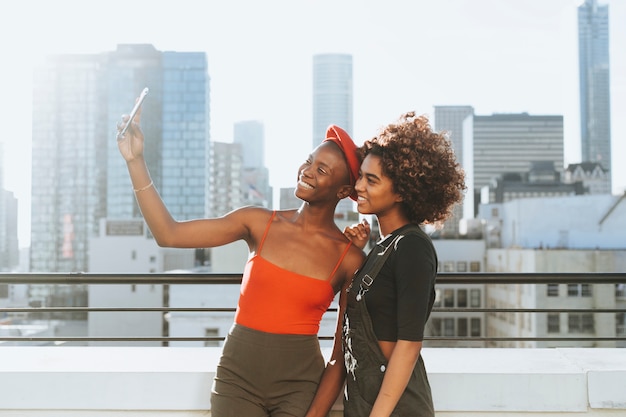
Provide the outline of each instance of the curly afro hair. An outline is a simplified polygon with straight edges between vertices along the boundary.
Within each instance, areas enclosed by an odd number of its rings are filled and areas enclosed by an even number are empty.
[[[392,180],[394,191],[403,197],[403,205],[410,222],[417,224],[431,223],[433,224],[442,222],[448,218],[455,203],[460,201],[465,190],[465,174],[457,161],[450,142],[445,134],[432,131],[428,118],[424,116],[416,116],[414,111],[403,114],[396,122],[383,127],[375,137],[364,142],[359,151],[363,159],[370,154],[380,157],[383,174]]]

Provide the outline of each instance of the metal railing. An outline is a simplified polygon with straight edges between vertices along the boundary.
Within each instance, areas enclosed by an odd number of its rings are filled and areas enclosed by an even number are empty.
[[[184,273],[143,274],[63,273],[10,273],[0,274],[0,286],[15,284],[77,286],[102,285],[164,285],[164,301],[162,307],[120,307],[58,306],[0,307],[0,320],[23,314],[49,315],[55,313],[126,312],[155,312],[165,314],[174,312],[233,313],[236,307],[177,307],[169,306],[167,293],[170,285],[200,284],[206,285],[227,284],[237,285],[241,283],[241,274],[197,273]],[[489,285],[500,284],[523,285],[552,284],[603,284],[626,285],[626,273],[439,273],[436,285],[464,285],[468,284]],[[178,341],[212,342],[225,340],[223,336],[187,337],[162,336],[158,337],[95,337],[61,336],[37,337],[23,336],[4,336],[0,334],[0,342],[117,342],[121,341],[144,342],[161,342],[165,347],[169,342]],[[475,308],[435,307],[432,313],[594,313],[626,313],[626,307],[616,308],[495,308],[481,307]],[[475,341],[626,341],[626,335],[617,333],[616,335],[587,337],[565,337],[561,336],[547,337],[452,337],[439,336],[427,337],[424,340],[445,341],[471,340]],[[332,340],[332,335],[319,335],[320,340]],[[337,311],[331,307],[330,312]],[[618,324],[617,329],[624,327]]]

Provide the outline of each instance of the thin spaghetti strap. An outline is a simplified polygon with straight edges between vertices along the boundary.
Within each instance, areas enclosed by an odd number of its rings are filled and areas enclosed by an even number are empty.
[[[346,246],[339,260],[329,277],[328,280],[330,280],[334,275],[338,269],[343,260],[347,253],[349,249],[352,244],[352,241],[350,241]]]
[[[276,215],[276,210],[274,210],[271,217],[266,226],[266,228],[263,235],[261,240],[257,251],[257,255],[260,255],[264,242],[269,230],[270,226],[271,225],[273,220]]]

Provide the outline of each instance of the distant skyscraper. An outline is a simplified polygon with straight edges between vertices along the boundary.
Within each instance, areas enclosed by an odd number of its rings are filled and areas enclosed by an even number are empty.
[[[461,165],[465,171],[468,190],[462,203],[454,206],[452,215],[445,224],[441,232],[442,237],[456,238],[459,234],[459,221],[463,218],[473,218],[473,184],[469,184],[473,176],[473,161],[471,160],[473,153],[471,123],[474,112],[473,106],[435,106],[434,121],[433,126],[436,131],[445,131],[451,141],[457,160]],[[468,205],[468,209],[464,210],[466,205]],[[470,131],[464,133],[468,128]]]
[[[208,212],[208,217],[218,217],[244,205],[242,191],[242,161],[241,144],[237,143],[230,143],[213,141],[210,145],[210,149],[209,158],[210,162]]]
[[[0,271],[12,271],[19,265],[19,253],[17,228],[18,220],[18,202],[13,193],[13,192],[5,190],[0,187]]]
[[[312,149],[319,145],[325,137],[327,127],[331,124],[335,124],[341,127],[352,136],[353,132],[353,83],[352,56],[348,54],[321,54],[313,56],[313,126]]]
[[[256,205],[271,208],[273,204],[272,189],[269,184],[269,171],[264,164],[264,156],[265,144],[263,123],[256,121],[242,121],[234,124],[234,143],[239,144],[241,155],[243,159],[241,176],[242,175],[241,181],[244,205]]]
[[[579,70],[580,82],[581,149],[583,162],[600,162],[604,168],[609,170],[609,180],[611,173],[610,86],[609,51],[609,14],[608,5],[599,5],[596,0],[587,0],[578,9]]]
[[[353,136],[353,83],[352,56],[348,54],[320,54],[313,57],[313,128],[312,149],[319,145],[325,137],[328,126],[334,124],[344,129],[349,135]],[[339,202],[336,211],[336,218],[346,218],[347,214],[354,211],[353,199],[345,198]]]
[[[151,45],[119,45],[116,51],[91,55],[65,55],[49,56],[35,71],[33,114],[31,255],[31,270],[43,272],[88,271],[88,239],[97,236],[101,218],[130,218],[140,216],[125,164],[119,152],[115,138],[115,126],[121,114],[129,112],[137,95],[145,86],[151,90],[143,106],[142,126],[146,139],[145,155],[154,183],[173,216],[181,220],[206,216],[208,125],[208,79],[206,55],[199,52],[159,52]]]
[[[13,193],[4,189],[4,153],[3,144],[0,142],[0,271],[13,271],[19,264],[19,251],[17,227],[18,219],[17,200]],[[0,284],[0,294],[3,287],[6,289],[6,285]]]
[[[518,114],[494,114],[490,116],[474,116],[473,127],[473,146],[474,176],[473,183],[475,192],[479,192],[481,188],[490,185],[493,179],[507,173],[525,174],[529,171],[533,162],[545,161],[553,163],[556,170],[562,174],[564,167],[564,141],[563,116],[557,115],[530,115],[526,113]]]
[[[537,162],[549,162],[560,175],[564,169],[564,139],[563,116],[557,115],[501,114],[486,116],[475,115],[472,106],[436,106],[435,111],[435,131],[448,131],[457,159],[465,171],[467,191],[463,204],[463,218],[474,218],[477,207],[481,199],[480,194],[482,188],[493,184],[494,180],[505,174],[515,174],[526,175]],[[450,224],[450,228],[458,227]]]

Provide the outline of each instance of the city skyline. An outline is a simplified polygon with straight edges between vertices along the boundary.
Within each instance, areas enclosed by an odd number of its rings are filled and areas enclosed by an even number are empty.
[[[234,123],[245,120],[258,120],[264,124],[267,144],[265,157],[273,189],[293,186],[297,167],[310,150],[312,118],[312,63],[314,53],[350,53],[354,60],[354,136],[357,144],[375,133],[376,129],[409,109],[432,116],[436,105],[470,105],[477,115],[527,112],[532,115],[564,115],[565,130],[565,164],[580,162],[577,26],[576,10],[583,0],[532,0],[524,3],[448,0],[433,2],[355,2],[306,1],[293,4],[287,1],[208,3],[201,6],[192,1],[178,2],[176,9],[142,1],[129,3],[114,1],[88,3],[64,0],[50,4],[39,0],[4,6],[1,43],[9,64],[3,73],[1,107],[3,116],[5,157],[5,187],[19,198],[20,246],[27,246],[29,237],[30,193],[30,140],[32,66],[46,54],[99,53],[114,50],[118,44],[149,43],[162,51],[206,51],[211,88],[211,140],[232,141]],[[609,5],[610,31],[613,159],[625,152],[626,123],[620,115],[626,113],[626,52],[621,46],[626,38],[626,9],[625,2],[599,1]],[[614,192],[621,193],[626,187],[626,165],[613,162]],[[35,33],[45,33],[44,37],[31,36]]]

